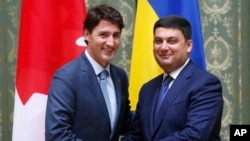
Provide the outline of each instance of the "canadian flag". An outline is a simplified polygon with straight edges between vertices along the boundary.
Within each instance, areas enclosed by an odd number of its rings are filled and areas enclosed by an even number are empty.
[[[77,57],[85,49],[86,45],[83,38],[83,21],[86,15],[85,0],[22,0],[20,28],[17,67],[14,112],[13,130],[12,141],[45,141],[45,114],[47,98],[47,95],[51,79],[56,69],[57,69],[67,62]]]

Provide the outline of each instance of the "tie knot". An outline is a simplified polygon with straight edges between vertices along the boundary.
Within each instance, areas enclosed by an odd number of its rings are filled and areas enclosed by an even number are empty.
[[[107,70],[103,70],[99,75],[100,79],[102,80],[106,79],[109,75],[108,71]]]
[[[169,83],[174,79],[169,75],[164,78],[163,85],[166,85],[164,86],[169,85]]]

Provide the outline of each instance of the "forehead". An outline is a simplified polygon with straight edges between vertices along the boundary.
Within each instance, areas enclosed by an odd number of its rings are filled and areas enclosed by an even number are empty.
[[[93,31],[104,32],[121,32],[118,25],[106,20],[101,20],[97,26],[93,29]]]
[[[172,28],[168,28],[158,27],[160,28],[156,28],[154,33],[154,37],[164,38],[175,37],[179,38],[183,37],[184,38],[183,34],[182,33],[179,29]]]

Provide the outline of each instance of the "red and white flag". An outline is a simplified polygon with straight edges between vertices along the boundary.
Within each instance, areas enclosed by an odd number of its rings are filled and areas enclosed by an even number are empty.
[[[57,69],[67,62],[75,58],[84,50],[86,46],[83,39],[83,21],[86,15],[86,9],[84,0],[31,0],[22,0],[21,15],[19,41],[17,65],[15,99],[12,141],[45,141],[45,114],[48,91],[51,79],[56,69]]]

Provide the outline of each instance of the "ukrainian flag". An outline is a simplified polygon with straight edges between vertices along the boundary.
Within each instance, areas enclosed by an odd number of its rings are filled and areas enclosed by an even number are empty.
[[[153,55],[153,26],[156,21],[160,18],[164,17],[168,15],[179,15],[184,17],[188,19],[192,25],[193,31],[193,37],[192,35],[193,42],[193,48],[191,54],[192,59],[200,68],[205,69],[205,60],[203,43],[202,32],[199,10],[199,5],[198,0],[138,0],[137,7],[134,36],[132,55],[131,63],[130,76],[130,86],[129,90],[132,109],[135,109],[138,98],[138,94],[141,87],[144,83],[163,72],[156,62]]]

